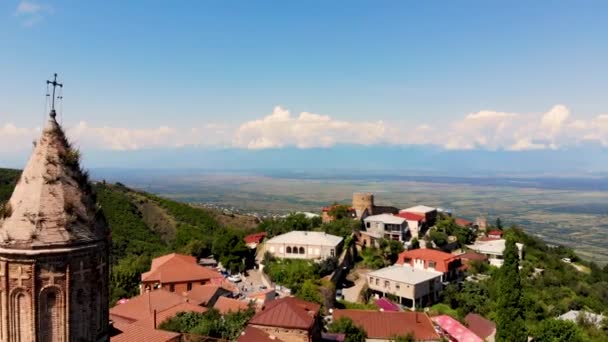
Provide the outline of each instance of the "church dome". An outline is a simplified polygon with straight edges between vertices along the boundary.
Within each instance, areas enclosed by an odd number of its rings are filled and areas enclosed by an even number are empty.
[[[81,169],[79,163],[80,153],[70,145],[62,129],[55,119],[54,110],[42,133],[10,199],[0,213],[0,248],[19,249],[43,249],[67,247],[88,244],[107,239],[109,233],[105,219],[98,205],[86,172]]]

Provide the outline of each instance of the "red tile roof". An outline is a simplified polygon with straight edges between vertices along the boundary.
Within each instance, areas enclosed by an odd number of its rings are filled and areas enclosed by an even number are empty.
[[[440,315],[432,318],[432,320],[445,332],[450,336],[452,340],[459,342],[483,342],[483,340],[477,336],[474,332],[464,326],[459,322],[453,318],[447,315]]]
[[[401,217],[409,221],[414,221],[421,222],[425,221],[425,217],[426,216],[415,213],[409,212],[401,212],[397,214],[394,215],[400,217]]]
[[[502,236],[503,234],[503,232],[499,230],[493,230],[487,233],[488,237],[489,236],[491,235],[496,236]]]
[[[228,298],[226,297],[219,297],[213,308],[217,310],[222,314],[226,314],[230,312],[237,312],[243,310],[247,310],[248,306],[248,302],[246,301]]]
[[[473,252],[469,252],[462,254],[458,255],[459,258],[464,261],[474,261],[472,260],[480,261],[484,261],[488,259],[488,257],[482,254]]]
[[[449,271],[449,264],[454,261],[459,257],[448,253],[436,250],[430,249],[415,249],[413,250],[407,251],[400,253],[398,257],[397,264],[404,264],[406,259],[416,260],[417,259],[421,259],[425,261],[425,267],[427,261],[435,261],[435,269],[441,272],[445,272]]]
[[[456,217],[455,222],[456,224],[463,227],[470,226],[474,223],[465,219],[457,218]]]
[[[110,309],[110,314],[119,316],[123,318],[137,321],[148,317],[153,314],[154,310],[161,312],[179,304],[186,302],[186,299],[179,294],[160,289],[152,291],[149,291],[141,295],[132,298],[127,302],[123,304],[119,304]]]
[[[268,334],[262,330],[251,326],[247,326],[245,330],[241,334],[237,340],[237,342],[284,342],[275,336]]]
[[[151,270],[141,275],[142,282],[160,282],[161,284],[186,282],[205,281],[212,279],[223,278],[221,274],[211,269],[198,265],[194,257],[172,253],[152,260]]]
[[[336,309],[333,314],[334,320],[344,317],[350,318],[355,324],[361,326],[366,332],[369,339],[388,339],[395,336],[407,335],[412,332],[416,340],[421,341],[432,341],[439,340],[439,336],[435,330],[430,319],[425,313],[413,312],[386,312],[367,310],[352,310],[348,309],[344,310]]]
[[[259,233],[251,234],[244,237],[244,241],[247,243],[260,243],[265,237],[266,239],[267,233],[265,232],[261,232]]]
[[[493,322],[477,314],[473,313],[469,313],[465,318],[465,322],[470,330],[474,332],[478,336],[484,340],[493,335],[496,331],[496,324]]]
[[[223,290],[221,286],[217,285],[195,285],[192,290],[187,293],[186,292],[186,296],[190,301],[200,305],[207,305],[210,301],[217,293]]]
[[[293,297],[287,297],[269,302],[262,311],[258,312],[249,322],[250,324],[275,327],[302,329],[307,330],[311,328],[314,322],[320,308],[319,304],[309,302]]]
[[[110,342],[168,342],[179,341],[181,334],[177,333],[154,329],[144,326],[132,324],[114,323],[113,327],[120,332],[116,335],[111,337]]]

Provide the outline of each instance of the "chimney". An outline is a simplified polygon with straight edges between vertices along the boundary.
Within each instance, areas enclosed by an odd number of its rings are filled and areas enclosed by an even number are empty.
[[[158,328],[157,327],[157,313],[156,308],[153,313],[153,319],[154,329]]]

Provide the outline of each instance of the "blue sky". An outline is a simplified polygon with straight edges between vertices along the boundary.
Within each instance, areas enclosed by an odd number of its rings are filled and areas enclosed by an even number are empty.
[[[16,142],[0,149],[0,157],[15,159],[43,122],[44,81],[55,71],[66,84],[63,121],[74,139],[87,149],[116,151],[181,147],[262,149],[269,148],[328,148],[341,144],[386,145],[430,145],[449,150],[553,150],[589,143],[603,145],[608,142],[608,71],[608,19],[607,1],[556,2],[432,1],[162,1],[136,2],[114,1],[3,1],[0,7],[0,138]]]

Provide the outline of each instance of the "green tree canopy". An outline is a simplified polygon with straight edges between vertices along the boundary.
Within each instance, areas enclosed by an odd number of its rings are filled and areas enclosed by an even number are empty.
[[[536,334],[535,341],[540,342],[579,342],[583,341],[582,335],[580,330],[574,322],[556,319],[548,319],[541,322],[538,334]]]
[[[527,342],[527,335],[524,318],[524,310],[522,306],[521,291],[521,281],[519,271],[519,261],[517,248],[513,239],[508,239],[504,253],[504,262],[498,274],[497,292],[497,331],[496,340],[508,342]]]
[[[345,334],[345,342],[365,342],[367,334],[363,328],[355,324],[350,318],[342,317],[332,322],[328,327],[329,332],[336,333],[340,333]]]

